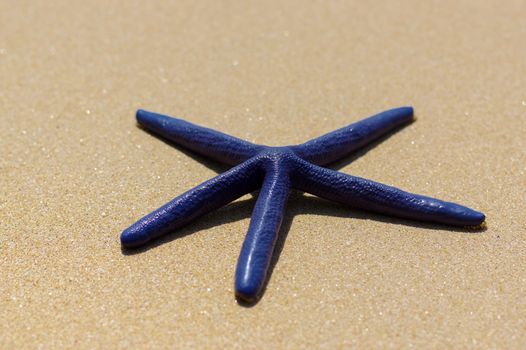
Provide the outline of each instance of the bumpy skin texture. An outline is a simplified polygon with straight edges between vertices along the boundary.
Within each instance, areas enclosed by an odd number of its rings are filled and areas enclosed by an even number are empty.
[[[253,144],[231,136],[181,120],[141,110],[137,111],[137,120],[142,127],[164,138],[217,161],[235,166],[227,171],[182,194],[129,227],[121,235],[121,242],[124,247],[137,247],[155,238],[178,229],[201,216],[222,206],[246,194],[261,188],[237,265],[235,287],[237,298],[251,302],[257,300],[263,290],[290,190],[295,189],[358,208],[403,218],[460,226],[476,226],[485,222],[484,214],[460,205],[406,192],[396,188],[329,169],[320,166],[336,161],[372,142],[392,130],[413,120],[413,108],[402,107],[383,112],[299,145],[280,147],[271,147]]]

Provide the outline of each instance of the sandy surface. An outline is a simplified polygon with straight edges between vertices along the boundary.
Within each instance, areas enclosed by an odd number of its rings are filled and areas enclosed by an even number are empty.
[[[524,1],[498,1],[308,2],[210,2],[44,1],[0,1],[0,344],[0,348],[159,348],[186,347],[219,348],[381,347],[392,348],[526,348],[526,174],[526,5]],[[135,127],[134,112],[138,107],[178,116],[255,142],[274,145],[298,143],[377,112],[401,105],[414,105],[417,121],[367,151],[338,165],[341,171],[467,205],[487,213],[487,229],[475,232],[394,219],[358,211],[295,194],[291,198],[282,234],[287,237],[262,301],[249,309],[237,304],[233,291],[234,268],[254,203],[250,195],[133,255],[121,252],[119,232],[145,214],[225,168],[174,148]]]

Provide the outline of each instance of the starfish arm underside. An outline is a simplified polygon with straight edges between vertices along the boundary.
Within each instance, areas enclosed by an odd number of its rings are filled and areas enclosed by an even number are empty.
[[[122,232],[121,237],[121,244],[126,247],[136,247],[142,245],[155,238],[180,228],[199,217],[223,206],[247,193],[254,191],[260,184],[262,179],[258,165],[253,161],[249,160],[209,180],[182,194],[158,209],[147,215]]]
[[[294,187],[301,190],[323,198],[343,203],[358,208],[403,218],[459,226],[476,226],[482,224],[485,219],[484,214],[461,205],[407,192],[396,188],[372,181],[342,173],[303,162],[303,166],[299,167],[293,183]]]
[[[413,107],[401,107],[382,112],[329,133],[296,146],[292,146],[293,151],[301,158],[318,165],[326,165],[338,160],[370,143],[398,127],[413,121]]]
[[[167,116],[142,110],[138,110],[136,116],[138,123],[145,129],[166,139],[211,159],[230,165],[236,165],[252,157],[266,147],[254,144],[209,128],[202,127],[180,119]]]
[[[266,175],[252,215],[247,235],[243,244],[237,266],[235,280],[235,285],[236,295],[243,300],[250,301],[256,300],[262,291],[266,280],[274,249],[283,217],[286,203],[290,189],[290,180],[287,174],[282,174],[277,171]]]

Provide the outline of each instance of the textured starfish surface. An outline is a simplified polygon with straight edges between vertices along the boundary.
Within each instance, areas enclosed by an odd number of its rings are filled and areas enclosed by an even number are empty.
[[[121,243],[126,248],[140,246],[155,238],[178,229],[203,215],[221,207],[248,193],[260,189],[245,240],[242,246],[235,275],[235,290],[237,297],[245,301],[254,301],[260,298],[266,279],[289,193],[293,189],[306,192],[322,198],[378,213],[409,219],[459,226],[476,226],[485,222],[484,214],[458,204],[409,193],[393,187],[322,167],[346,156],[395,129],[413,120],[413,107],[400,107],[380,113],[299,145],[276,147],[258,145],[178,119],[141,110],[137,111],[137,121],[145,129],[175,143],[214,160],[233,166],[231,169],[182,194],[163,206],[144,217],[121,233]]]

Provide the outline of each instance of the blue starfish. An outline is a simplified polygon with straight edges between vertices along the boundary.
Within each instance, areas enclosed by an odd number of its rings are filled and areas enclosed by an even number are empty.
[[[383,112],[299,145],[280,147],[258,145],[178,119],[141,110],[137,112],[138,123],[147,130],[209,158],[234,167],[188,191],[146,216],[122,232],[121,239],[122,245],[127,248],[140,246],[155,238],[178,229],[201,216],[261,187],[237,265],[235,280],[236,296],[245,301],[254,301],[259,298],[264,285],[283,216],[289,192],[294,189],[358,208],[403,218],[460,226],[476,226],[485,222],[484,214],[460,205],[406,192],[389,186],[322,167],[339,159],[361,148],[396,128],[413,121],[413,107],[402,107]]]

